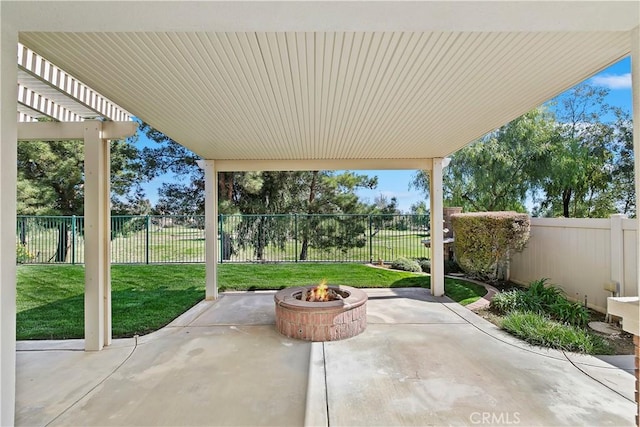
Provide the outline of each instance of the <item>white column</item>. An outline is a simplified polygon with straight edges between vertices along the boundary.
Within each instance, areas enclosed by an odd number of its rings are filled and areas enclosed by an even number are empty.
[[[16,91],[17,79],[17,33],[6,20],[2,20],[2,27],[0,35],[0,103],[2,107],[0,111],[0,425],[5,426],[13,425],[15,412],[16,328],[16,189],[17,165],[17,121],[16,117],[17,105]]]
[[[640,295],[640,218],[638,206],[640,206],[640,25],[631,32],[631,63],[632,85],[632,109],[633,137],[634,163],[635,188],[636,204],[636,215],[638,228],[638,237],[636,242],[637,264],[637,295]]]
[[[444,252],[443,241],[444,237],[443,226],[443,158],[434,158],[432,161],[432,166],[430,174],[430,210],[431,236],[431,294],[435,296],[440,296],[444,295]]]
[[[109,141],[102,138],[102,123],[98,121],[86,121],[84,133],[85,177],[85,198],[84,202],[85,222],[85,351],[97,351],[111,343],[111,294],[110,271],[110,154]]]
[[[640,217],[638,207],[640,200],[640,25],[631,32],[631,63],[632,85],[633,137],[634,159],[635,192],[636,200],[636,215],[637,229],[636,250],[637,256],[636,265],[637,270],[636,289],[636,295],[640,295]],[[635,384],[636,416],[636,425],[639,425],[640,411],[640,402],[638,394],[640,380],[637,369],[640,363],[640,357],[638,351],[638,336],[634,336],[635,350],[635,362],[636,370],[635,374],[636,378]]]
[[[218,222],[218,192],[217,188],[218,184],[216,164],[214,160],[202,160],[197,163],[205,171],[205,233],[206,259],[205,300],[214,300],[218,298],[217,274],[217,265],[219,257],[220,249]]]

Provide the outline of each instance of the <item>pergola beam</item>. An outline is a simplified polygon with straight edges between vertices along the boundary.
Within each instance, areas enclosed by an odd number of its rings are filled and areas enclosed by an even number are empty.
[[[131,115],[120,107],[104,97],[72,76],[22,44],[18,44],[18,54],[17,59],[19,70],[25,73],[25,79],[31,75],[28,86],[34,85],[34,87],[26,87],[20,85],[19,98],[20,102],[59,120],[74,121],[80,121],[88,115],[104,117],[109,120],[118,121],[131,121]],[[58,99],[76,108],[62,106]],[[57,115],[66,114],[65,118],[57,117]],[[44,95],[44,91],[52,94],[48,96]],[[77,113],[71,110],[77,110]]]
[[[44,116],[52,118],[56,120],[68,122],[70,121],[77,122],[82,121],[82,117],[50,99],[18,83],[18,103]]]
[[[429,170],[431,163],[430,159],[418,158],[409,158],[405,159],[315,159],[303,160],[299,159],[283,160],[216,160],[216,171],[221,172],[266,171],[303,171],[326,170]]]
[[[44,140],[48,141],[59,140],[82,140],[85,135],[85,124],[82,122],[33,122],[29,123],[18,123],[18,140],[22,141],[31,140]],[[102,122],[100,139],[110,140],[125,138],[135,134],[137,129],[137,123],[129,121],[124,122]]]

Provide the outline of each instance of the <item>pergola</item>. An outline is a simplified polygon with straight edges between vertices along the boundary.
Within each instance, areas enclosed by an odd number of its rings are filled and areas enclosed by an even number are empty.
[[[0,424],[13,424],[15,395],[15,302],[16,146],[18,139],[84,138],[86,147],[87,235],[85,318],[85,349],[98,350],[110,343],[109,212],[108,139],[130,133],[130,124],[117,124],[130,114],[144,120],[202,157],[206,178],[207,299],[216,298],[217,218],[217,171],[354,169],[426,169],[431,176],[432,294],[444,294],[442,239],[442,159],[476,138],[535,107],[627,55],[632,55],[634,123],[640,123],[640,2],[634,1],[255,1],[224,1],[30,2],[0,2],[1,31],[0,204]],[[72,116],[51,112],[62,123],[17,125],[18,104],[16,95],[18,42],[24,45],[121,107],[123,116],[98,114],[115,122],[88,121],[68,125]],[[640,129],[635,125],[633,142],[640,153]],[[29,108],[28,94],[19,105]]]

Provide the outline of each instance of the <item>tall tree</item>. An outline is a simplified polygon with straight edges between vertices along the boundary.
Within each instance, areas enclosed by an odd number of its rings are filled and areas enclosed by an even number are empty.
[[[613,178],[612,182],[613,190],[613,198],[615,199],[618,212],[632,216],[637,215],[636,206],[634,164],[633,139],[633,125],[628,113],[617,108],[615,111],[616,120],[614,124],[614,150],[615,166],[613,170]]]
[[[84,215],[84,153],[82,141],[25,141],[18,144],[17,160],[18,164],[17,201],[18,215]],[[112,204],[121,207],[127,204],[126,200],[140,200],[145,197],[139,185],[142,175],[134,139],[111,141],[111,196]],[[55,260],[59,262],[65,261],[69,251],[69,223],[61,220],[58,225],[58,242]]]
[[[371,177],[347,171],[340,174],[327,171],[313,171],[302,173],[301,178],[304,188],[303,197],[299,199],[303,204],[293,212],[303,212],[308,214],[302,218],[300,226],[302,243],[299,258],[301,260],[307,260],[309,247],[320,249],[325,249],[337,247],[343,250],[364,245],[363,237],[366,229],[361,219],[351,215],[365,212],[367,208],[358,198],[356,190],[363,188],[374,189],[377,185],[377,177]],[[318,214],[338,214],[337,216],[323,217]]]
[[[256,258],[262,261],[265,248],[271,244],[284,246],[288,238],[286,220],[269,214],[298,213],[307,214],[300,220],[302,247],[299,257],[303,260],[307,258],[309,247],[323,248],[330,244],[345,247],[359,243],[359,238],[347,238],[328,225],[328,221],[310,215],[325,213],[356,213],[364,210],[364,206],[359,200],[355,191],[359,188],[375,188],[378,179],[348,172],[337,174],[326,171],[313,171],[283,172],[230,172],[218,174],[219,208],[222,214],[243,214],[242,218],[234,230],[225,230],[228,234],[233,233],[239,247],[252,247]],[[159,147],[146,147],[143,152],[149,176],[170,172],[186,178],[182,182],[164,183],[160,190],[160,199],[155,209],[164,213],[204,213],[204,176],[196,164],[198,157],[163,134],[143,123],[142,128],[150,139],[159,143]],[[347,229],[356,230],[353,219],[345,218],[338,220],[340,230]]]
[[[413,215],[412,219],[414,228],[415,227],[423,228],[421,227],[429,228],[430,214],[430,210],[425,201],[420,201],[415,203],[410,206],[410,214]]]
[[[544,196],[539,210],[542,214],[552,216],[561,215],[565,217],[599,217],[606,216],[616,211],[616,205],[611,188],[616,159],[614,155],[615,145],[615,127],[603,121],[603,117],[609,112],[609,106],[604,102],[609,90],[585,84],[581,84],[554,100],[557,122],[556,131],[557,135],[551,148],[551,153],[543,167],[546,173],[541,186]]]
[[[546,163],[555,134],[555,123],[552,116],[545,110],[540,108],[531,111],[469,145],[452,155],[450,165],[445,169],[443,178],[445,206],[461,206],[466,211],[484,211],[507,210],[526,211],[525,203],[527,196],[538,187],[544,172],[538,165]],[[429,181],[427,172],[421,171],[413,178],[412,186],[429,193]]]

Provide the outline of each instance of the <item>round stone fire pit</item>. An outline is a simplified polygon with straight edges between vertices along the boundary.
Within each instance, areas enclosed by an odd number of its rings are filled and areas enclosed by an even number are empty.
[[[339,295],[339,299],[323,302],[313,301],[315,302],[305,301],[303,296],[313,287],[300,287],[283,289],[276,293],[274,297],[275,303],[276,327],[279,332],[288,337],[310,341],[333,341],[352,337],[364,331],[366,327],[366,303],[368,298],[365,292],[348,286],[328,286],[329,290]]]

